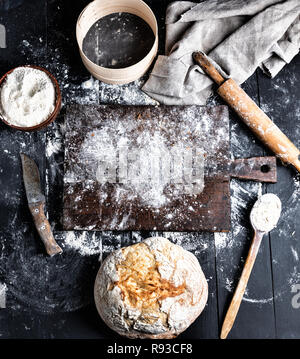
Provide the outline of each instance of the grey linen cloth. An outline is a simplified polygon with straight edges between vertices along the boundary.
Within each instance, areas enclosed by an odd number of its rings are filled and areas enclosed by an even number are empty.
[[[231,77],[240,84],[253,74],[258,66],[269,76],[273,77],[299,52],[300,42],[300,0],[288,0],[284,1],[274,0],[213,0],[199,3],[180,1],[172,3],[168,6],[166,17],[166,56],[159,55],[148,80],[143,87],[143,91],[161,103],[172,105],[187,104],[195,104],[204,105],[212,91],[212,82],[194,62],[192,58],[192,53],[198,50],[203,51]]]

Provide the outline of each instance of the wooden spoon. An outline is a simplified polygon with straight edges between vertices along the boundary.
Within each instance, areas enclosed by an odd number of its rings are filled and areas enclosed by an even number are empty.
[[[254,232],[254,236],[239,282],[224,320],[221,332],[220,338],[225,340],[234,323],[247,285],[263,236],[275,227],[279,219],[281,211],[281,200],[275,195],[271,193],[262,196],[258,199],[251,210],[250,219]]]

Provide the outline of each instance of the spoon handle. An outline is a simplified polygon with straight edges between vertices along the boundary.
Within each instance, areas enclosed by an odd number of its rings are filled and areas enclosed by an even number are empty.
[[[225,340],[233,325],[239,309],[249,278],[260,246],[261,241],[263,237],[264,233],[262,232],[255,231],[254,237],[246,260],[239,282],[228,310],[225,317],[222,328],[220,338]]]

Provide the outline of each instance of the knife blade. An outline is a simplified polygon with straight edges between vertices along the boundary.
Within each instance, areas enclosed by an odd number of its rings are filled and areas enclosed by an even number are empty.
[[[58,253],[62,253],[62,250],[56,242],[53,235],[50,224],[45,215],[44,209],[45,205],[45,197],[41,190],[40,176],[38,168],[35,162],[29,157],[22,153],[20,155],[21,157],[23,173],[23,177],[28,204],[29,208],[34,220],[35,225],[40,237],[43,242],[48,255],[53,256]]]
[[[30,204],[40,202],[45,203],[45,197],[42,193],[41,190],[40,177],[38,168],[35,162],[27,156],[26,155],[21,153],[22,166],[23,170],[23,176],[28,203]]]

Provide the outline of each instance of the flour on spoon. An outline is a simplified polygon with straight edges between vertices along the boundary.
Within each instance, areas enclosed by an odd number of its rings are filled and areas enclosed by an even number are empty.
[[[276,226],[280,216],[281,210],[281,201],[275,194],[269,193],[260,197],[254,205],[250,215],[251,222],[255,228],[259,231],[264,232],[268,232],[272,230]]]

